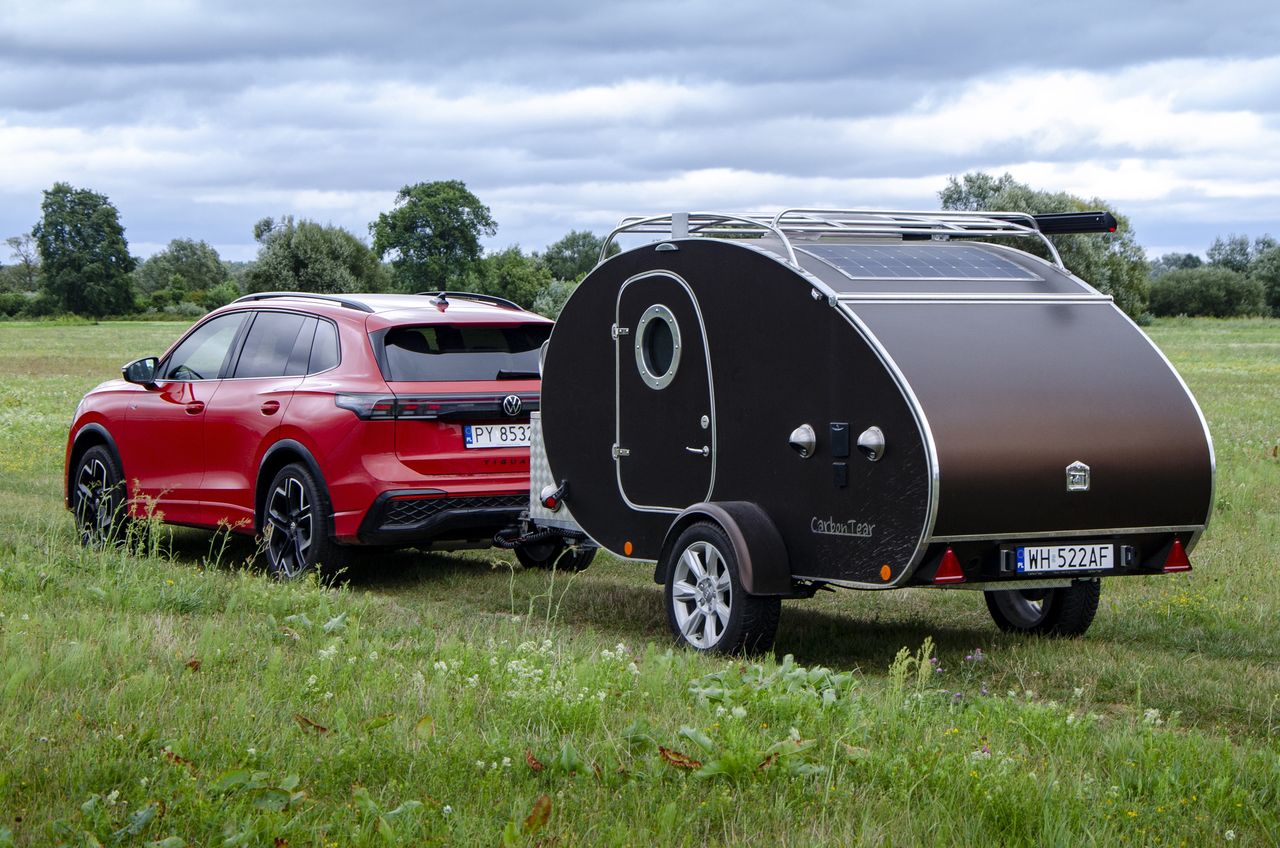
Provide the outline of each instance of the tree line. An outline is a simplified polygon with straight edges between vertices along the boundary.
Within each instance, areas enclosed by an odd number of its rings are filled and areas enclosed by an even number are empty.
[[[259,252],[252,262],[225,262],[207,242],[177,238],[144,262],[130,255],[117,209],[104,194],[59,182],[43,193],[42,216],[30,232],[6,239],[13,263],[0,268],[0,314],[36,317],[71,313],[95,318],[146,315],[195,317],[247,293],[278,290],[321,292],[413,292],[448,289],[493,294],[554,317],[574,287],[596,263],[604,240],[589,231],[572,231],[540,253],[524,253],[517,245],[485,254],[480,239],[496,235],[497,225],[490,210],[459,180],[407,184],[397,193],[393,207],[369,224],[371,245],[343,228],[288,216],[260,219],[252,230]]]
[[[460,180],[407,184],[397,193],[392,207],[369,224],[370,244],[343,228],[288,216],[261,219],[252,228],[259,252],[252,262],[226,262],[205,242],[178,238],[144,262],[130,255],[116,208],[103,194],[58,183],[43,193],[42,216],[30,232],[6,239],[13,263],[0,268],[0,315],[38,316],[71,313],[97,318],[124,315],[196,316],[248,293],[272,290],[324,292],[414,292],[448,289],[499,295],[553,318],[598,258],[604,240],[589,231],[572,231],[541,253],[525,253],[517,246],[485,253],[481,240],[496,235],[498,226],[490,210]],[[1129,219],[1103,200],[1035,189],[1006,175],[973,172],[950,178],[938,195],[943,210],[1045,213],[1106,209],[1119,222],[1115,234],[1056,236],[1053,241],[1066,267],[1113,299],[1136,320],[1155,315],[1206,315],[1220,317],[1280,314],[1280,244],[1267,234],[1253,240],[1237,235],[1215,238],[1204,259],[1193,253],[1167,254],[1150,263],[1135,238]],[[1043,244],[1020,238],[1015,246],[1049,258]]]

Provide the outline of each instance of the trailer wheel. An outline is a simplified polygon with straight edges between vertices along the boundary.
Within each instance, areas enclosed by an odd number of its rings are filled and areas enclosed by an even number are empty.
[[[1003,632],[1031,633],[1055,636],[1079,636],[1087,631],[1096,614],[1100,595],[1100,580],[1074,582],[1068,587],[1033,590],[984,591],[986,603],[994,621]]]
[[[564,539],[556,539],[548,542],[517,546],[514,550],[518,562],[525,568],[548,569],[554,568],[559,571],[578,572],[585,570],[593,560],[598,548],[582,546],[568,551]]]
[[[772,648],[780,614],[781,598],[750,596],[742,588],[736,554],[725,532],[717,525],[707,522],[698,522],[685,529],[671,547],[664,565],[667,576],[664,589],[668,623],[676,639],[698,650],[718,653],[763,652]]]

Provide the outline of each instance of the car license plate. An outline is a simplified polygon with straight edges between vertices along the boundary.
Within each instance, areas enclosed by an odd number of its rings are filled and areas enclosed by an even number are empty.
[[[1110,544],[1086,544],[1082,545],[1024,546],[1016,547],[1016,572],[1027,573],[1090,571],[1113,568],[1115,564],[1115,547]]]
[[[464,425],[465,447],[469,449],[482,448],[530,447],[530,424]]]

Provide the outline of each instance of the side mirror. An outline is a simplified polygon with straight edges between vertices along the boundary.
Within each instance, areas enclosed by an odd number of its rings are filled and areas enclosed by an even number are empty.
[[[155,385],[155,378],[160,360],[156,357],[146,357],[129,363],[122,367],[122,377],[128,382],[149,387]]]

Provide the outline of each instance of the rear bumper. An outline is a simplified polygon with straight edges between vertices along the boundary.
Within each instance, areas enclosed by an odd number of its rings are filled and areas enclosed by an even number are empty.
[[[935,585],[934,578],[945,552],[950,548],[958,558],[965,580],[951,585],[957,588],[989,588],[995,584],[1032,584],[1049,580],[1093,579],[1101,577],[1162,574],[1175,539],[1179,541],[1185,550],[1189,550],[1196,533],[1193,529],[1170,531],[1161,527],[1126,533],[1096,533],[1037,538],[937,541],[930,544],[921,564],[908,585]],[[1079,571],[1019,573],[1013,570],[1009,553],[1020,545],[1038,544],[1110,544],[1115,546],[1115,558],[1113,567]]]
[[[528,506],[528,492],[480,495],[451,496],[441,490],[421,489],[388,491],[378,496],[362,521],[358,533],[360,543],[382,545],[420,545],[436,541],[477,540],[490,539],[499,531],[517,524],[521,514]]]

